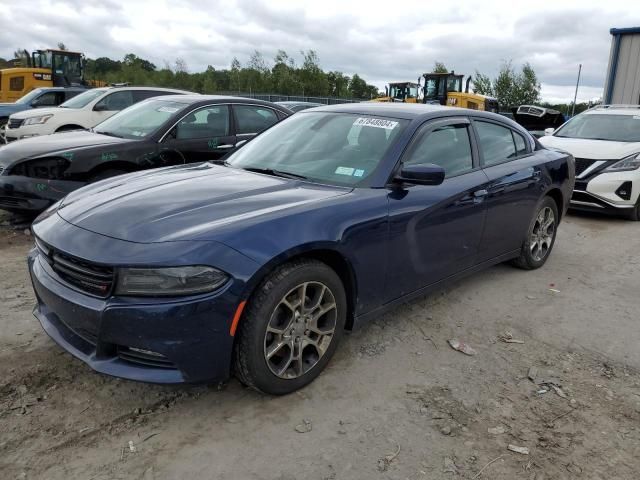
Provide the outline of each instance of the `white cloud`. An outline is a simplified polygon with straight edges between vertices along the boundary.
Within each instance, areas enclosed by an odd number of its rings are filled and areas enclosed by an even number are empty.
[[[493,77],[503,61],[512,59],[516,67],[525,62],[531,62],[543,84],[543,96],[546,100],[565,101],[572,99],[577,65],[583,63],[583,80],[579,98],[589,98],[603,86],[610,45],[609,28],[640,24],[640,3],[616,0],[604,3],[594,0],[519,2],[497,0],[449,2],[426,2],[422,0],[408,0],[395,4],[387,1],[303,0],[218,0],[214,1],[200,0],[103,0],[98,3],[81,0],[4,0],[0,14],[0,56],[9,57],[16,48],[34,49],[54,46],[61,41],[71,49],[83,51],[90,57],[108,56],[116,59],[132,52],[161,66],[183,57],[192,71],[202,70],[208,65],[226,69],[234,56],[244,62],[256,48],[270,59],[281,48],[296,56],[300,50],[316,49],[324,70],[339,70],[349,74],[358,73],[368,81],[381,87],[390,80],[417,79],[420,74],[430,70],[437,59],[459,73],[473,74],[476,69]]]

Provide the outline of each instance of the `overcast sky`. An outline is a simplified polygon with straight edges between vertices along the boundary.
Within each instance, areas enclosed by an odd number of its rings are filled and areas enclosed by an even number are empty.
[[[493,77],[503,61],[512,59],[515,65],[530,61],[541,80],[543,99],[550,101],[572,100],[579,62],[584,66],[578,100],[601,97],[610,48],[610,27],[640,26],[640,2],[603,0],[521,2],[485,0],[481,2],[458,0],[451,2],[416,0],[393,1],[315,0],[227,0],[223,1],[193,0],[102,0],[94,2],[83,0],[2,0],[0,12],[0,57],[11,57],[14,50],[53,47],[59,42],[92,58],[103,56],[120,59],[130,51],[161,66],[182,57],[192,72],[203,70],[208,65],[226,69],[235,55],[243,64],[256,48],[270,60],[279,48],[298,58],[300,50],[316,49],[323,69],[359,74],[382,89],[386,82],[396,80],[416,80],[421,73],[431,71],[434,61],[441,61],[458,73],[473,74],[476,69]]]

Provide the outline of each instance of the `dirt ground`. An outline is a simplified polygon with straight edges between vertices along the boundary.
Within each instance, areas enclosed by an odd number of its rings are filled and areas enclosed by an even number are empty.
[[[0,231],[0,477],[8,479],[330,479],[637,479],[640,466],[640,331],[638,327],[640,270],[640,225],[622,220],[571,215],[562,223],[554,252],[544,268],[529,273],[501,265],[457,283],[440,292],[393,311],[345,338],[329,368],[310,386],[295,394],[278,398],[259,395],[232,381],[225,387],[165,387],[134,383],[99,375],[63,352],[45,335],[30,312],[34,301],[24,260],[32,242],[23,232]],[[450,338],[461,338],[478,352],[469,357],[447,346]],[[508,445],[528,448],[529,454],[512,452]],[[508,337],[525,343],[505,343]]]

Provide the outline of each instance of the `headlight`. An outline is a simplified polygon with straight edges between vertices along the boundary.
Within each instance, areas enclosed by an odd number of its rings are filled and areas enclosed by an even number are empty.
[[[47,122],[53,115],[54,114],[50,114],[46,115],[43,115],[34,117],[26,118],[23,124],[25,126],[30,125],[34,125],[43,124]]]
[[[606,171],[629,171],[637,169],[640,167],[640,154],[634,154],[625,158],[606,168]]]
[[[115,291],[116,295],[143,296],[173,296],[186,295],[210,292],[223,285],[229,278],[227,274],[209,266],[185,266],[183,267],[151,268],[123,268],[118,270],[117,284]]]

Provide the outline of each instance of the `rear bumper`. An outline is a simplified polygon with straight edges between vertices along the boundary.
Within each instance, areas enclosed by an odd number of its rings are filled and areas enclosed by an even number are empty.
[[[84,182],[39,179],[15,175],[0,175],[0,208],[17,213],[29,213],[36,214],[46,209],[52,204],[66,196],[70,192],[84,186]]]
[[[229,377],[233,339],[228,332],[233,312],[233,303],[229,301],[229,287],[217,293],[176,301],[149,299],[143,303],[129,299],[99,298],[84,294],[65,284],[41,257],[37,249],[33,249],[28,256],[29,269],[37,301],[34,314],[47,334],[62,348],[97,372],[132,380],[154,383],[198,383],[223,381]]]

